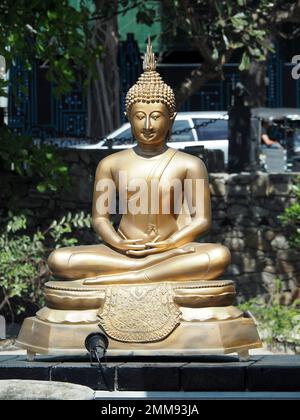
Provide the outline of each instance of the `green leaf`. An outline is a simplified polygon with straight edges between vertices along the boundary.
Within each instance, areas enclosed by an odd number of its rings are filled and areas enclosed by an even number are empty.
[[[47,188],[45,184],[43,183],[39,183],[36,188],[40,193],[45,193],[47,190]]]
[[[245,18],[245,14],[243,13],[239,13],[231,17],[231,19],[232,25],[233,25],[236,32],[240,32],[245,29],[244,28],[248,26],[248,23],[246,19]]]
[[[220,19],[219,19],[217,23],[223,28],[226,26],[226,23],[224,19],[222,18]]]
[[[219,52],[217,48],[215,48],[213,49],[212,58],[213,60],[217,61],[219,57]]]
[[[247,53],[245,52],[244,51],[241,62],[239,66],[239,70],[241,71],[245,71],[249,69],[250,65],[250,59]]]
[[[230,44],[229,39],[228,38],[224,32],[222,32],[222,36],[225,44],[227,48]]]
[[[56,12],[52,11],[48,11],[47,13],[47,17],[48,16],[50,20],[54,20],[58,18],[58,16]]]
[[[232,13],[233,4],[232,0],[226,0],[225,5],[226,3],[227,10],[229,15],[233,14]]]

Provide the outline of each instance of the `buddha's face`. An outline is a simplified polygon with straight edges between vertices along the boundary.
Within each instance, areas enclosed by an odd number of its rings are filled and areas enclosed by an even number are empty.
[[[171,115],[166,105],[160,102],[150,103],[138,103],[133,104],[130,113],[129,118],[134,136],[138,143],[156,145],[165,143],[168,133],[172,126],[175,116]]]

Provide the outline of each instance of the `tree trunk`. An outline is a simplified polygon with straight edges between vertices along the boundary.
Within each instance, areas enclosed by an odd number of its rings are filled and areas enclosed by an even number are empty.
[[[90,76],[87,98],[87,135],[91,137],[100,137],[108,134],[117,128],[120,124],[120,86],[118,62],[118,35],[117,14],[110,19],[104,20],[96,20],[93,32],[93,36],[91,42],[95,44],[101,44],[104,48],[104,52],[100,60],[97,60],[96,65],[98,75],[97,79]],[[104,0],[94,0],[97,10],[102,10]],[[117,10],[117,0],[113,0]]]
[[[266,71],[267,61],[260,62],[256,61],[251,61],[250,67],[248,71],[242,72],[241,77],[242,84],[244,85],[247,90],[249,94],[247,97],[247,104],[251,107],[261,107],[265,106],[266,102],[266,98],[267,76]]]
[[[245,87],[248,91],[249,95],[247,98],[247,104],[251,107],[263,107],[266,105],[267,97],[267,85],[268,81],[267,76],[267,65],[269,53],[268,48],[263,48],[265,61],[256,61],[252,59],[249,70],[247,71],[241,72],[241,81]],[[265,39],[265,44],[267,45],[272,46],[276,35],[269,34]]]

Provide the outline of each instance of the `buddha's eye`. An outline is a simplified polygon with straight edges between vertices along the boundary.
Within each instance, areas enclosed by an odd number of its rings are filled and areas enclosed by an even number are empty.
[[[155,115],[151,115],[151,118],[155,120],[159,119],[160,115],[158,114],[153,114]]]
[[[139,113],[135,115],[137,116],[136,117],[140,120],[144,119],[144,114],[140,113]]]

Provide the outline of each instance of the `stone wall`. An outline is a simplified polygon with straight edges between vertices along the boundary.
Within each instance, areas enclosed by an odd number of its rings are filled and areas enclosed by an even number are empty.
[[[286,303],[298,297],[300,281],[300,253],[291,249],[277,217],[283,212],[284,208],[294,201],[293,186],[296,180],[295,174],[277,174],[257,173],[225,174],[210,174],[210,181],[213,211],[213,226],[207,240],[225,244],[230,249],[232,256],[232,263],[226,272],[226,276],[235,280],[241,295],[247,298],[257,295],[265,294],[274,291],[276,279],[281,279],[283,288],[282,298]]]
[[[213,225],[210,233],[203,238],[204,241],[224,243],[231,250],[232,256],[232,263],[225,273],[225,277],[233,279],[237,285],[239,296],[247,298],[268,293],[274,289],[276,278],[283,281],[283,300],[288,302],[296,298],[300,283],[300,255],[289,247],[287,240],[282,231],[278,218],[286,206],[294,200],[292,185],[295,181],[295,174],[242,173],[240,174],[210,173],[210,180],[213,214]],[[98,151],[80,152],[70,151],[60,151],[69,165],[72,182],[72,190],[56,194],[40,194],[31,188],[30,183],[24,182],[20,191],[22,207],[31,209],[33,215],[31,219],[31,226],[41,225],[45,226],[55,218],[61,217],[69,211],[74,212],[82,210],[90,214],[94,174],[97,164],[103,156]],[[92,232],[85,232],[85,243],[91,243],[97,238]],[[5,208],[6,202],[5,197],[0,197],[0,213]],[[15,182],[1,176],[1,183]]]

